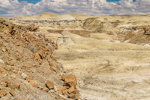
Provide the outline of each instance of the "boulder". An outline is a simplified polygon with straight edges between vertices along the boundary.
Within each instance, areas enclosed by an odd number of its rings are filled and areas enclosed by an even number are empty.
[[[73,74],[69,74],[71,75],[66,76],[64,83],[65,86],[68,86],[69,84],[69,87],[73,87],[71,86],[76,87],[77,83],[76,78]]]

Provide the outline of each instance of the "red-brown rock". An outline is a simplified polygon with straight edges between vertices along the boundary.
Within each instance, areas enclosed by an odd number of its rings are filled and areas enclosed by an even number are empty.
[[[50,89],[54,89],[54,84],[50,81],[48,80],[46,83],[46,87]]]
[[[33,87],[35,83],[34,84],[34,80],[30,80],[29,82]]]
[[[1,66],[0,69],[0,73],[4,72],[4,70]]]
[[[69,87],[73,87],[71,86],[76,87],[77,83],[76,78],[75,76],[71,74],[71,75],[66,76],[64,83],[64,85],[67,85],[68,83]]]
[[[72,85],[72,87],[67,90],[67,91],[69,94],[75,91],[75,89]]]
[[[9,92],[12,96],[15,96],[16,94],[13,90]]]

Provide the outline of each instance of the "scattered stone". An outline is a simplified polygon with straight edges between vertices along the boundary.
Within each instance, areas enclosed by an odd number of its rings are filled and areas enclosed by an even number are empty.
[[[62,75],[61,78],[64,82],[65,79],[65,75]]]
[[[4,64],[4,62],[1,58],[0,60],[0,63],[3,64]]]
[[[29,83],[30,79],[27,75],[26,79]]]
[[[15,87],[18,89],[20,89],[20,84],[19,83],[15,83]]]
[[[35,84],[34,87],[39,88],[39,84]]]
[[[26,79],[27,75],[24,73],[22,73],[21,76],[23,79]]]
[[[75,97],[76,97],[74,93],[70,93],[72,94],[69,94],[69,96],[71,99],[75,99]]]
[[[69,87],[73,87],[71,86],[75,87],[77,84],[76,77],[72,74],[67,76],[66,77],[64,82],[65,83],[63,84],[68,86],[69,84]]]
[[[13,79],[15,79],[17,77],[13,75],[9,76]]]
[[[4,70],[1,66],[0,69],[0,73],[4,72]]]
[[[9,92],[12,96],[15,96],[16,94],[13,90]]]
[[[52,66],[51,65],[50,70],[55,72],[58,73],[58,71],[56,67]]]
[[[6,91],[2,90],[0,90],[0,97],[4,96],[8,93]]]
[[[8,85],[7,83],[3,82],[1,82],[1,85],[5,87],[9,86]]]
[[[65,87],[61,87],[57,89],[60,91],[62,91],[66,89]]]
[[[48,80],[46,83],[46,87],[49,89],[54,89],[54,84],[50,81]]]
[[[11,66],[8,65],[4,68],[8,71],[10,71],[11,70]]]
[[[30,86],[34,86],[34,80],[30,80],[29,83],[32,85]]]
[[[50,90],[47,88],[43,88],[44,91],[48,92]]]
[[[72,87],[67,90],[67,91],[69,94],[75,91],[75,89],[72,85]]]
[[[58,91],[56,86],[54,84],[54,91],[57,92]]]

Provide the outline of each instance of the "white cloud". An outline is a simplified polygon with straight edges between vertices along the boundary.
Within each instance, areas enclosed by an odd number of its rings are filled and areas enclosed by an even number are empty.
[[[118,2],[108,2],[105,0],[66,0],[43,0],[35,4],[29,3],[25,2],[27,1],[18,2],[18,0],[0,0],[0,16],[23,16],[37,14],[46,12],[62,14],[71,13],[78,13],[94,15],[109,14],[136,14],[141,13],[145,14],[149,13],[150,9],[150,0],[136,0],[136,2],[133,2],[133,0],[121,0]]]

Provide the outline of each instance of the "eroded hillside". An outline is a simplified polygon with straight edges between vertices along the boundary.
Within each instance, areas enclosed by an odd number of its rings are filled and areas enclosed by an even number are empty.
[[[150,22],[149,15],[114,15],[108,16],[104,15],[96,16],[91,16],[76,14],[61,15],[51,14],[42,14],[38,15],[19,18],[16,17],[12,18],[6,18],[6,19],[15,23],[18,25],[28,25],[32,23],[39,25],[40,31],[36,32],[37,38],[40,32],[44,34],[47,39],[54,41],[52,44],[59,43],[56,47],[57,49],[53,51],[53,56],[58,60],[53,62],[54,64],[60,62],[63,66],[63,71],[68,73],[65,75],[74,74],[77,79],[77,86],[76,86],[79,91],[80,97],[81,99],[106,100],[149,100],[150,98],[149,82],[150,78],[149,72],[150,60],[149,49],[150,51],[149,42],[149,28]],[[64,90],[71,91],[75,89],[75,91],[70,93],[71,97],[73,92],[76,94],[72,97],[78,97],[75,92],[77,88],[62,88],[58,93],[62,98],[61,94],[65,94]],[[56,77],[60,75],[59,73],[60,67],[55,66],[52,70],[56,73],[58,69],[58,74],[52,74]],[[41,69],[41,71],[48,71],[46,67],[46,69]],[[28,33],[32,34],[35,33],[31,31]],[[43,43],[48,46],[45,40]],[[57,82],[53,81],[55,86]],[[64,76],[60,77],[64,80]],[[62,16],[67,17],[65,18],[61,18]],[[53,49],[56,46],[52,46]]]
[[[79,98],[78,91],[76,87],[77,82],[75,76],[71,74],[70,75],[65,73],[63,73],[63,69],[62,64],[61,64],[53,57],[53,53],[58,47],[56,43],[50,39],[46,38],[44,34],[36,32],[39,31],[39,27],[35,25],[22,26],[11,23],[4,20],[0,20],[0,30],[1,28],[0,37],[0,90],[0,98],[4,100],[15,100],[13,99],[20,100],[38,100],[42,99],[46,100],[65,99],[69,98],[72,99],[77,99]],[[33,33],[26,33],[30,31],[35,32]]]

